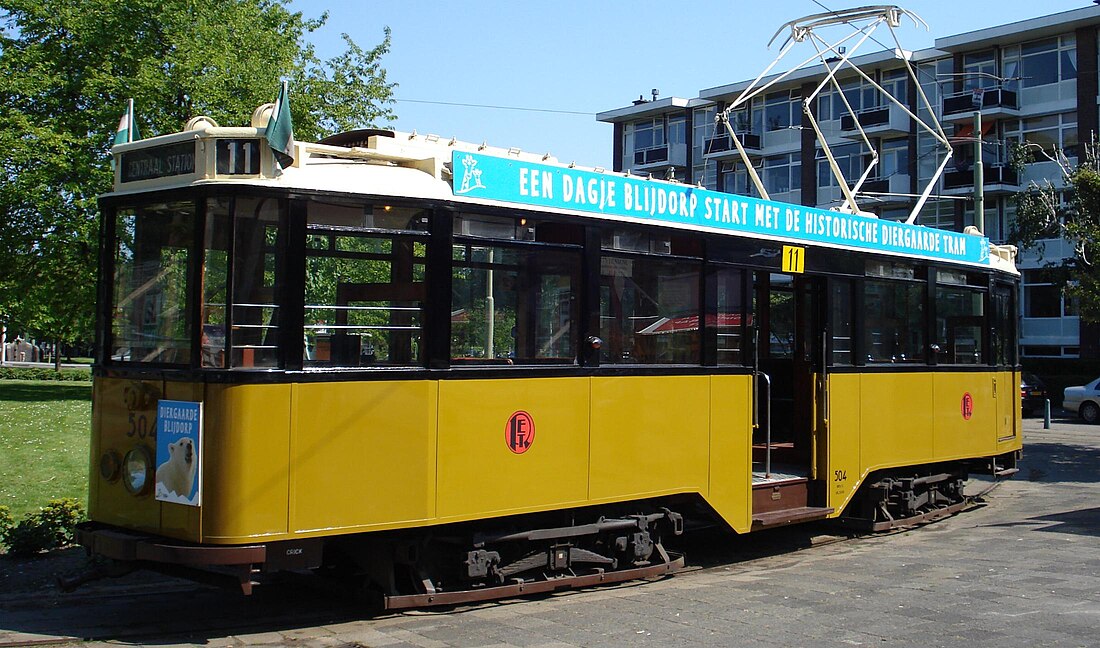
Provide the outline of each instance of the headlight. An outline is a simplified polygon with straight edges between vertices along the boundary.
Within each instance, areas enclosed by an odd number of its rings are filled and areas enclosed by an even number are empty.
[[[129,492],[135,495],[141,495],[148,489],[151,481],[153,462],[149,450],[143,446],[137,446],[128,452],[124,459],[122,468],[124,485]]]
[[[105,481],[112,482],[116,481],[119,477],[122,460],[117,452],[113,450],[107,450],[101,457],[99,464],[99,468],[101,476]]]

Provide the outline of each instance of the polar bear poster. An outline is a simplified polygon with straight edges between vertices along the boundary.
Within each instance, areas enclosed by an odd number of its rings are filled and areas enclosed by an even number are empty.
[[[156,478],[155,498],[160,501],[196,506],[201,505],[201,458],[202,402],[159,400],[158,405],[157,430]]]

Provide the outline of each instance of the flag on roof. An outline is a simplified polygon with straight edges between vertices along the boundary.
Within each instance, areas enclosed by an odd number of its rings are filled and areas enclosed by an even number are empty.
[[[288,83],[283,81],[266,129],[266,138],[279,164],[283,168],[289,167],[294,162],[294,148],[293,127],[289,104]]]
[[[140,139],[140,135],[138,129],[134,116],[134,103],[133,99],[129,99],[126,111],[121,118],[112,145],[116,146],[120,144],[132,142]]]

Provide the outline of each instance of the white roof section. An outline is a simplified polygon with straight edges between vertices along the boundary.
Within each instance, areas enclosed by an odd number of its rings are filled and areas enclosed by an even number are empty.
[[[666,114],[675,109],[693,108],[710,103],[699,99],[688,99],[677,97],[667,97],[654,100],[641,100],[630,106],[597,113],[596,117],[597,121],[612,123],[627,121]]]
[[[944,51],[953,52],[977,49],[983,47],[1011,41],[1032,40],[1073,31],[1077,28],[1096,24],[1100,19],[1100,6],[1088,6],[1082,8],[1040,17],[936,39],[935,47]]]

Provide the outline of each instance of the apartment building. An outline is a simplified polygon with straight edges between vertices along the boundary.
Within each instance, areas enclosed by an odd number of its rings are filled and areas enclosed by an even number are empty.
[[[980,105],[985,234],[994,242],[1005,242],[1015,215],[1014,195],[1033,181],[1060,180],[1058,167],[1040,155],[1019,174],[1010,163],[1011,142],[1027,142],[1049,153],[1059,148],[1076,161],[1080,142],[1090,142],[1098,130],[1098,34],[1100,5],[935,39],[934,48],[913,52],[911,59],[921,89],[952,142],[952,157],[918,218],[922,225],[958,231],[974,223],[975,109]],[[614,125],[614,170],[678,179],[716,190],[753,196],[755,188],[733,143],[715,119],[751,82],[746,80],[701,90],[696,98],[640,98],[631,105],[599,113],[597,119]],[[860,208],[886,219],[905,220],[917,202],[917,195],[944,161],[943,147],[896,104],[885,99],[874,86],[851,70],[838,76],[840,89],[826,88],[811,107],[844,178],[859,179],[871,157],[840,95],[852,106],[880,161],[857,197]],[[825,77],[819,66],[799,70],[731,114],[730,121],[772,200],[829,208],[841,204],[842,192],[802,111],[803,101]],[[1074,303],[1044,277],[1041,266],[1072,251],[1064,241],[1047,241],[1043,258],[1034,250],[1023,251],[1018,262],[1023,274],[1021,305],[1021,352],[1024,357],[1100,358],[1100,329],[1080,322]],[[927,122],[929,115],[900,58],[892,49],[854,57],[850,60],[886,91]]]

